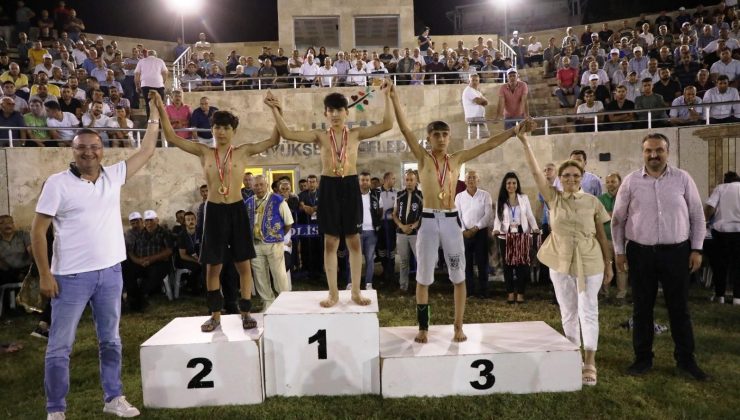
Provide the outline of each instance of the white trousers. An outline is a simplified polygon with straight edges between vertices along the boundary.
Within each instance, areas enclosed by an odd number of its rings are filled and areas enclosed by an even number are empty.
[[[579,346],[583,345],[584,350],[597,351],[599,330],[598,313],[598,293],[603,282],[603,273],[586,277],[586,283],[585,290],[579,293],[577,289],[577,281],[576,277],[568,274],[557,272],[551,269],[550,276],[561,313],[562,324],[566,339]]]
[[[275,295],[270,280],[270,273],[272,273],[275,290],[278,294],[284,291],[291,291],[291,286],[285,268],[283,246],[282,242],[278,243],[266,243],[259,241],[255,241],[254,244],[256,253],[256,257],[250,261],[254,275],[254,283],[258,294],[265,303],[265,310],[275,299]]]
[[[396,240],[396,252],[400,260],[400,272],[399,285],[401,290],[407,290],[409,283],[410,261],[411,252],[416,258],[416,243],[417,235],[408,235],[400,233],[397,233]]]
[[[434,278],[434,271],[438,258],[438,250],[441,243],[451,282],[457,284],[465,281],[465,261],[464,244],[462,232],[456,215],[449,218],[446,211],[427,212],[425,208],[423,214],[430,214],[434,217],[424,217],[417,234],[416,256],[417,260],[417,283],[426,286],[432,285]]]

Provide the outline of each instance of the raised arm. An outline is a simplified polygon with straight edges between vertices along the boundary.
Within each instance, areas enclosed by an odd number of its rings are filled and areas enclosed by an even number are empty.
[[[424,157],[425,151],[419,143],[413,132],[409,127],[402,109],[399,102],[398,93],[395,89],[395,86],[390,86],[390,98],[392,102],[399,128],[403,135],[410,149],[418,161],[421,163]]]
[[[143,138],[141,147],[136,153],[126,160],[126,179],[130,179],[137,171],[143,167],[154,154],[157,139],[159,131],[159,124],[154,122],[159,118],[159,111],[157,107],[151,107],[150,114],[150,122],[147,123],[147,129]],[[152,92],[156,94],[153,90]]]
[[[465,149],[455,153],[454,155],[459,156],[459,161],[461,164],[475,158],[480,155],[497,147],[503,143],[515,134],[515,128],[511,128],[511,129],[501,132],[491,137],[483,143],[469,149]]]
[[[289,129],[286,124],[283,118],[281,105],[278,99],[272,95],[271,91],[268,91],[264,101],[264,103],[270,107],[276,122],[276,126],[280,136],[286,140],[295,141],[303,143],[314,143],[318,142],[317,131],[298,131]]]
[[[539,191],[542,195],[546,202],[550,202],[554,197],[554,191],[541,170],[527,139],[524,128],[529,124],[524,123],[519,125],[515,128],[517,136],[521,142],[524,149],[525,158],[534,178],[534,179]]]
[[[206,150],[207,146],[187,140],[177,135],[171,124],[162,99],[156,91],[151,90],[149,94],[150,98],[150,107],[152,108],[156,107],[158,111],[162,129],[166,140],[184,151],[197,156],[202,156]]]
[[[392,104],[390,98],[390,89],[391,85],[388,79],[385,79],[380,89],[384,94],[385,104],[383,121],[379,124],[373,125],[366,127],[362,127],[355,129],[357,130],[359,141],[377,136],[393,128],[393,117]]]
[[[261,153],[279,144],[280,136],[278,131],[277,126],[275,126],[270,136],[266,139],[258,142],[252,143],[248,143],[242,144],[237,147],[237,151],[245,154],[248,156],[250,156]]]

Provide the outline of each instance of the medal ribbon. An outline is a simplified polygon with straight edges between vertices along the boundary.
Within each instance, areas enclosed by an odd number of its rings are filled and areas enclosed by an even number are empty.
[[[432,158],[435,165],[437,176],[438,182],[444,193],[444,184],[449,168],[449,154],[446,154],[444,158],[444,163],[443,170],[440,174],[440,170],[438,162],[435,156],[431,152],[429,153]]]
[[[329,128],[328,130],[332,148],[332,163],[335,173],[342,174],[345,166],[346,155],[348,140],[348,129],[346,126],[343,128],[342,135],[341,147],[338,151],[337,147],[335,135],[333,129]],[[338,170],[336,161],[338,158],[341,169],[342,170]]]
[[[224,173],[226,169],[226,178],[228,178],[230,183],[231,173],[231,167],[230,162],[233,149],[233,145],[230,145],[225,155],[224,160],[225,167],[222,167],[217,148],[214,148],[214,152],[216,163],[217,168],[221,185],[221,187],[225,189],[224,196],[228,195],[230,186],[224,186]]]

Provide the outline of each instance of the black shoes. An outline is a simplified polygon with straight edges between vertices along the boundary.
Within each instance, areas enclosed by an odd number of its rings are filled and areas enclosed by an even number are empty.
[[[677,363],[677,368],[680,373],[684,375],[687,375],[694,379],[698,381],[706,381],[710,380],[710,376],[703,371],[696,363],[695,361],[684,363]]]
[[[653,368],[652,360],[636,360],[633,364],[628,367],[627,373],[632,376],[641,376],[649,372]]]

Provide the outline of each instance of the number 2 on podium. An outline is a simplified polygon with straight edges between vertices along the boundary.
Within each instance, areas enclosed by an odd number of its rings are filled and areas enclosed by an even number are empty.
[[[318,341],[318,359],[322,360],[327,358],[326,329],[320,329],[312,336],[308,338],[308,344],[311,344]]]

